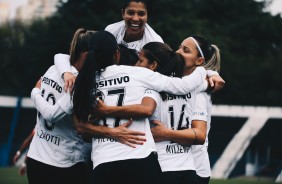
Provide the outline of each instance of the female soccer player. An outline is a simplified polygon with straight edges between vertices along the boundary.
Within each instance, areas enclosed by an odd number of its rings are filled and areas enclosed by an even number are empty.
[[[104,29],[113,34],[117,40],[118,44],[122,44],[128,48],[139,52],[146,43],[153,42],[163,42],[163,40],[147,23],[150,13],[151,9],[150,0],[122,0],[122,6],[121,13],[123,20],[109,25]],[[57,67],[59,72],[63,75],[65,82],[65,90],[69,89],[71,91],[73,84],[75,80],[75,76],[71,74],[69,61],[67,56],[63,54],[56,54],[54,62]]]
[[[32,90],[31,97],[34,102],[38,112],[36,128],[36,134],[31,143],[27,156],[27,170],[28,180],[30,184],[45,183],[86,183],[86,167],[84,161],[84,156],[81,151],[83,149],[84,143],[80,136],[77,133],[73,125],[71,116],[63,112],[57,110],[58,108],[53,111],[49,111],[48,107],[55,104],[62,109],[66,109],[66,99],[63,98],[65,93],[63,89],[64,82],[60,74],[56,70],[55,66],[51,66],[37,83],[35,88]],[[70,59],[72,66],[72,71],[75,75],[81,69],[85,55],[88,50],[88,44],[93,38],[95,31],[89,31],[82,29],[78,29],[75,33],[72,41],[70,51],[71,55]]]
[[[154,103],[147,98],[152,97],[157,103],[157,108],[154,114],[150,119],[160,120],[165,123],[158,122],[154,122],[156,126],[152,128],[154,138],[157,143],[157,148],[159,157],[159,161],[162,169],[162,183],[198,183],[198,179],[195,171],[203,173],[203,166],[199,169],[201,164],[208,160],[208,156],[204,154],[208,151],[200,153],[202,146],[197,146],[197,161],[194,166],[194,158],[191,151],[194,150],[191,144],[203,144],[205,141],[207,128],[206,121],[207,110],[199,112],[199,108],[205,109],[208,102],[203,100],[204,106],[199,102],[201,97],[206,94],[198,94],[201,89],[197,89],[187,94],[180,96],[170,94],[166,94],[166,101],[161,101],[159,95],[154,95],[154,91],[147,91],[145,96],[142,100],[142,106],[135,105],[119,107],[115,107],[105,106],[100,100],[95,110],[95,115],[120,116],[125,116],[128,112],[132,117],[141,116],[146,116],[145,112],[151,110]],[[203,64],[203,59],[206,59],[205,65],[214,70],[218,70],[220,62],[218,49],[214,45],[212,50],[209,43],[201,36],[196,39],[205,40],[200,43],[204,50],[198,51],[196,50],[201,47],[195,45],[199,43],[191,36],[188,40],[189,44],[184,41],[181,47],[177,52],[184,56],[186,64],[180,63],[176,66],[176,61],[172,62],[168,62],[171,56],[177,56],[167,45],[160,43],[149,43],[145,45],[140,53],[137,65],[145,67],[154,70],[156,69],[168,75],[172,74],[176,76],[188,75],[198,66]],[[193,120],[192,129],[187,129],[191,120]],[[203,158],[198,158],[198,155],[203,155]],[[203,58],[203,52],[207,56]],[[209,161],[206,165],[209,169]],[[201,51],[202,55],[199,54]]]
[[[196,121],[206,122],[207,129],[205,141],[203,145],[196,145],[192,147],[192,152],[194,157],[197,175],[200,184],[208,184],[211,175],[211,171],[208,152],[208,134],[210,129],[211,123],[211,110],[212,106],[211,95],[209,92],[203,92],[196,95],[195,105],[192,109],[193,111],[191,119],[192,123],[192,129],[198,123],[200,123]],[[219,72],[220,68],[220,54],[219,50],[217,46],[209,43],[208,40],[200,36],[192,36],[194,37],[189,37],[183,41],[178,51],[177,52],[183,56],[184,60],[188,63],[190,63],[195,66],[195,62],[189,58],[189,48],[197,47],[198,55],[199,58],[203,57],[204,59],[201,65],[208,69],[213,70]],[[202,51],[203,56],[200,55]]]
[[[118,44],[122,44],[126,45],[129,49],[134,49],[139,52],[140,52],[142,48],[146,43],[153,42],[163,42],[163,40],[147,23],[148,17],[150,14],[150,2],[147,0],[124,0],[122,9],[121,11],[123,20],[119,22],[109,25],[104,29],[113,34],[117,40]]]
[[[31,97],[39,113],[36,128],[37,132],[31,144],[31,148],[28,154],[28,178],[30,183],[40,183],[44,182],[49,183],[85,183],[86,177],[85,167],[83,162],[88,160],[88,156],[89,150],[86,142],[83,142],[80,135],[78,135],[73,125],[71,115],[72,111],[71,96],[63,90],[64,82],[54,66],[52,66],[41,79],[31,93]],[[89,50],[89,44],[93,38],[95,31],[88,31],[84,29],[78,29],[74,35],[71,45],[70,52],[70,60],[73,66],[72,70],[75,75],[80,71],[85,57]],[[126,127],[131,123],[126,123],[121,126],[116,128],[105,128],[108,136],[124,143],[127,139],[143,141],[143,139],[137,136],[142,135],[145,133],[128,130]],[[49,177],[54,175],[57,177]],[[48,103],[48,101],[53,103]]]
[[[206,73],[200,66],[189,76],[182,79],[178,78],[170,78],[144,68],[139,67],[121,66],[115,65],[119,60],[119,52],[117,43],[115,37],[107,31],[98,31],[94,36],[95,38],[90,45],[91,49],[87,56],[82,69],[77,78],[74,88],[73,100],[74,108],[74,114],[78,121],[87,121],[92,108],[96,103],[96,97],[100,96],[107,105],[115,105],[117,106],[137,103],[141,101],[145,91],[148,88],[154,89],[158,91],[165,91],[178,94],[185,94],[201,84],[205,77]],[[134,119],[130,127],[131,130],[140,131],[145,131],[146,142],[142,145],[138,145],[134,148],[121,144],[114,139],[93,137],[92,157],[95,179],[95,183],[158,183],[160,169],[157,158],[155,153],[156,149],[150,129],[149,122],[145,117],[138,119]],[[107,127],[117,127],[123,122],[121,118],[108,117],[97,122],[99,125],[103,125]],[[119,173],[126,173],[126,177]]]

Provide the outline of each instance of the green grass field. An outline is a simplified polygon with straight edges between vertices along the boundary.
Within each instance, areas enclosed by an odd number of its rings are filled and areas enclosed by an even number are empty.
[[[18,172],[17,168],[13,167],[9,167],[11,168],[0,168],[0,183],[3,184],[28,184],[27,178],[25,174],[25,176],[20,176],[18,173]]]
[[[11,168],[0,168],[0,184],[28,184],[26,176],[19,176],[17,168],[13,167],[9,167]],[[271,184],[275,183],[267,180],[268,179],[254,178],[251,178],[247,179],[237,179],[219,180],[214,180],[214,179],[210,181],[210,184]]]

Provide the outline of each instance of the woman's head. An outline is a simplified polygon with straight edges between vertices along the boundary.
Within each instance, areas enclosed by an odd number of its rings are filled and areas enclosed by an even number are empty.
[[[135,66],[138,66],[145,67],[154,71],[156,71],[164,75],[181,77],[183,72],[184,61],[180,55],[175,53],[167,44],[159,42],[150,42],[145,45],[144,46],[139,54],[139,59]]]
[[[77,77],[73,90],[73,98],[74,112],[79,120],[86,121],[92,104],[96,100],[94,100],[97,92],[96,89],[96,76],[99,76],[103,70],[107,67],[111,65],[116,64],[119,59],[119,51],[117,43],[115,37],[110,33],[106,31],[97,31],[93,36],[93,37],[89,43],[89,52],[86,54],[86,58],[83,64],[82,68]]]
[[[220,70],[220,55],[218,47],[215,45],[211,45],[209,41],[205,38],[200,36],[192,36],[187,38],[181,43],[181,44],[179,48],[176,52],[182,55],[185,61],[185,71],[188,71],[188,73],[192,72],[196,66],[202,66],[206,68],[211,70],[218,71]]]
[[[122,9],[122,16],[125,22],[126,27],[124,40],[127,42],[131,42],[133,41],[140,40],[142,37],[144,32],[145,24],[146,24],[148,19],[149,5],[149,0],[125,0]]]
[[[80,62],[83,60],[85,55],[89,50],[89,44],[93,38],[93,34],[94,35],[96,31],[83,29],[84,28],[81,28],[77,29],[73,37],[70,47],[70,61],[71,65],[80,65],[76,67],[79,71],[81,69],[81,65],[84,63]]]
[[[120,55],[119,64],[120,65],[125,65],[134,66],[138,60],[138,55],[135,49],[131,49],[127,47],[122,44],[119,44]]]

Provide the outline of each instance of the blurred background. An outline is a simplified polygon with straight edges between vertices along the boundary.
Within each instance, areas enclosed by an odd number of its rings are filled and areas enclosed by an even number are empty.
[[[224,89],[218,93],[213,95],[213,109],[212,126],[209,137],[210,141],[209,150],[212,169],[212,177],[222,179],[243,177],[260,179],[264,178],[272,182],[282,182],[282,148],[280,134],[282,130],[282,89],[281,85],[282,75],[282,0],[152,0],[153,10],[149,16],[148,23],[175,51],[183,40],[190,35],[200,35],[204,36],[221,49],[222,65],[220,74],[226,82]],[[53,63],[53,58],[56,53],[68,53],[69,45],[75,30],[81,27],[88,29],[99,30],[104,29],[107,25],[122,20],[120,1],[112,0],[87,0],[83,1],[71,0],[0,0],[0,111],[0,167],[8,167],[13,165],[12,158],[24,139],[28,136],[35,124],[36,112],[29,98],[32,89],[38,79]]]

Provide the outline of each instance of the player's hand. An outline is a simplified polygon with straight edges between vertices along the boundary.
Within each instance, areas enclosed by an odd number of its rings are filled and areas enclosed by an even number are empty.
[[[129,121],[117,127],[112,129],[112,133],[111,137],[119,142],[129,146],[133,148],[136,148],[136,145],[143,145],[146,140],[144,136],[145,136],[145,133],[137,131],[134,131],[127,128],[132,124],[132,120],[129,120]]]
[[[69,72],[65,72],[63,75],[64,83],[65,83],[64,88],[65,92],[69,92],[67,91],[71,92],[75,82],[76,78],[76,77],[73,73]]]
[[[15,164],[19,158],[20,156],[20,151],[17,151],[13,158],[13,163]]]
[[[149,122],[152,124],[151,131],[153,135],[154,140],[155,142],[159,142],[168,140],[167,136],[169,131],[169,129],[163,125],[160,121],[156,120],[153,120]]]
[[[36,83],[35,88],[37,88],[41,89],[41,80],[42,82],[41,77]]]
[[[20,166],[19,171],[19,175],[22,176],[26,174],[26,164],[24,163]]]
[[[210,87],[212,88],[212,93],[220,91],[224,86],[225,85],[225,81],[218,75],[214,75],[212,76],[208,79]]]

